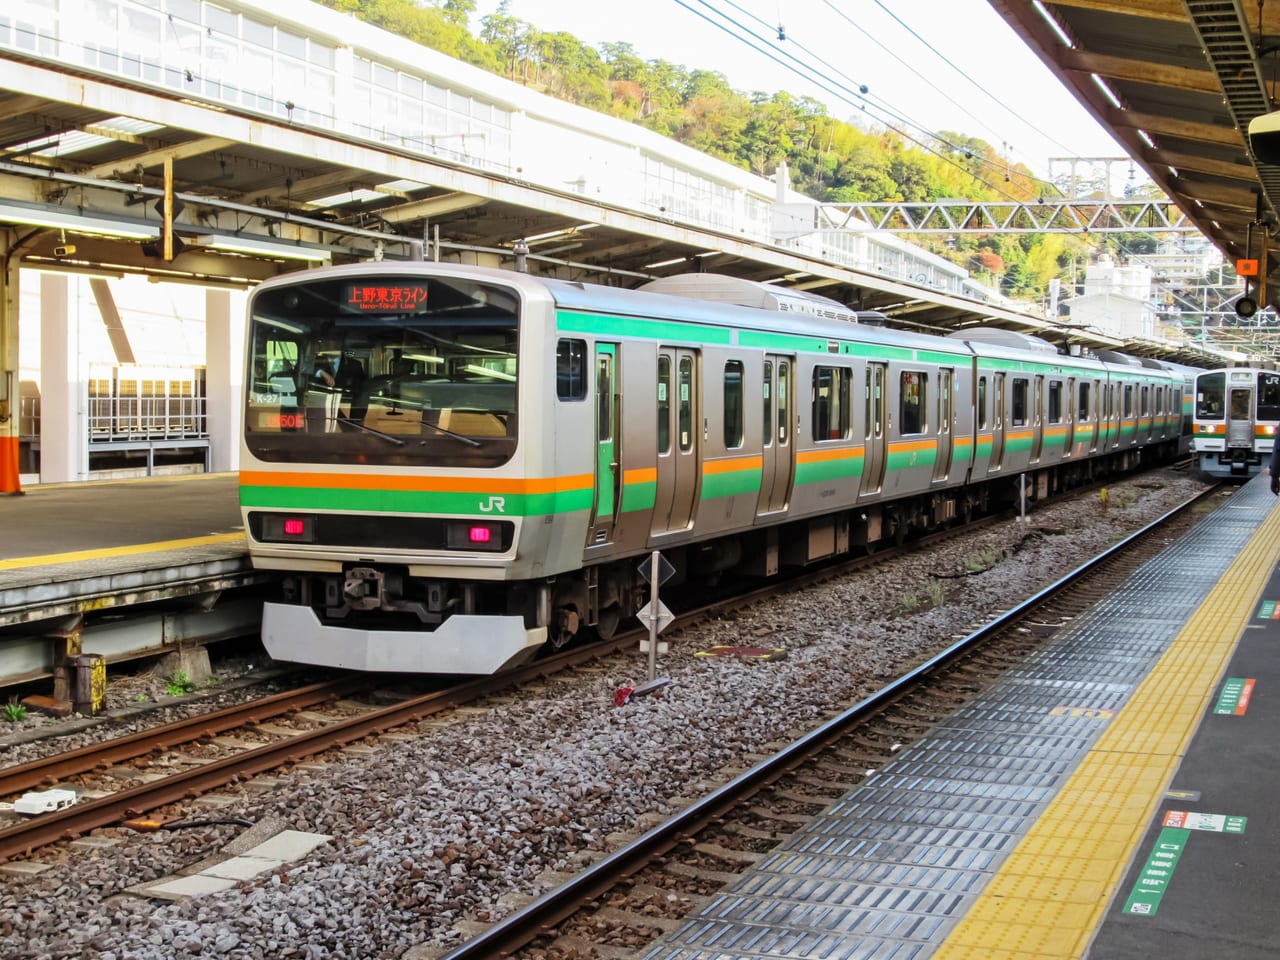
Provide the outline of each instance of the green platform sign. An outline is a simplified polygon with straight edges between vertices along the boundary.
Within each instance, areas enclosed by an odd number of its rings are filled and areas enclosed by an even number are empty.
[[[1189,830],[1165,827],[1161,831],[1151,853],[1121,912],[1128,915],[1149,916],[1155,915],[1189,836]]]

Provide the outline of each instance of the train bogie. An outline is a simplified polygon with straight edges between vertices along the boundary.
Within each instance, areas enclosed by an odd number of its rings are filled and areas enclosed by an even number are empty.
[[[434,264],[371,264],[306,272],[263,284],[251,298],[251,371],[326,364],[326,356],[349,357],[367,372],[362,389],[326,392],[303,374],[277,388],[261,375],[247,397],[242,500],[254,564],[286,573],[286,596],[267,606],[263,633],[273,657],[371,670],[493,673],[590,629],[608,637],[648,598],[638,565],[656,548],[674,565],[676,582],[705,583],[727,573],[762,577],[964,519],[976,510],[1076,484],[1116,465],[1176,448],[1184,375],[1120,358],[1064,357],[1042,342],[1003,333],[941,338],[890,330],[829,301],[702,279],[678,289],[707,299],[572,284],[489,270]]]

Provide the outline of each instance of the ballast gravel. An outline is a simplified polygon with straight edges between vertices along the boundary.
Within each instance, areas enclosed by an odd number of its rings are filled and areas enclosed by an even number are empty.
[[[219,794],[234,801],[216,815],[279,820],[282,827],[332,836],[303,859],[257,876],[227,891],[169,904],[125,893],[139,883],[174,875],[220,850],[244,828],[221,825],[143,835],[116,828],[95,831],[120,843],[94,852],[60,846],[36,852],[51,868],[30,877],[0,876],[0,957],[141,960],[145,958],[397,958],[417,947],[442,948],[464,939],[454,928],[462,921],[495,921],[509,911],[499,902],[511,892],[535,895],[547,888],[546,870],[571,873],[605,854],[610,833],[639,831],[643,814],[669,814],[713,785],[718,771],[808,730],[834,710],[844,708],[1204,487],[1194,474],[1169,470],[1112,485],[1105,510],[1098,495],[1033,511],[1027,523],[1010,521],[887,564],[879,569],[797,592],[673,636],[658,671],[672,682],[659,693],[614,706],[616,690],[645,681],[646,656],[638,653],[616,672],[556,678],[475,710],[465,710],[377,742],[374,748],[285,774],[264,794],[242,783]],[[713,644],[782,646],[787,657],[770,662],[693,656]],[[210,817],[209,810],[191,805],[184,813]]]

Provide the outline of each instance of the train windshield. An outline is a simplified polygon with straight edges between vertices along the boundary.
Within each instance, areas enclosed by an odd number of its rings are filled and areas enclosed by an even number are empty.
[[[1226,378],[1224,372],[1219,371],[1198,376],[1196,382],[1196,393],[1195,416],[1196,420],[1220,420],[1224,419],[1225,403],[1225,388]]]
[[[262,460],[330,464],[497,466],[511,459],[517,440],[517,360],[519,296],[513,288],[466,279],[389,273],[375,276],[328,277],[269,288],[255,293],[250,302],[249,365],[244,427],[248,450]]]

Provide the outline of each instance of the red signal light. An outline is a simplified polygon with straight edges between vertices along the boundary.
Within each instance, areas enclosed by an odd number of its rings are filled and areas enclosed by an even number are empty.
[[[300,536],[304,534],[305,530],[305,524],[304,520],[297,518],[286,518],[283,522],[283,531],[286,536]]]
[[[492,531],[490,527],[486,526],[473,526],[469,528],[468,538],[471,543],[484,544],[491,542],[492,536]]]

